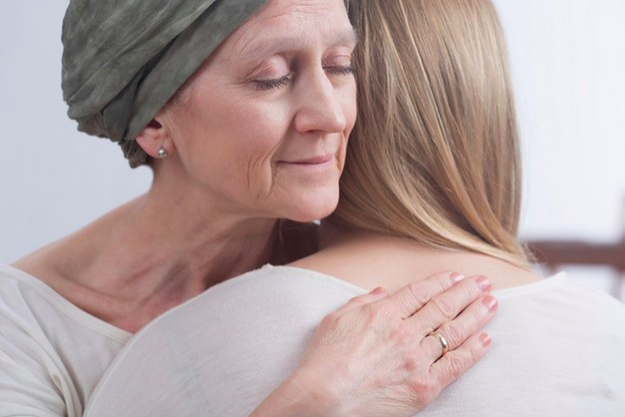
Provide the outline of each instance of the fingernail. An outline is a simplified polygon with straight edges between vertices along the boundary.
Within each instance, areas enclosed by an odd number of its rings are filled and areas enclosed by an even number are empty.
[[[381,287],[377,287],[371,291],[370,294],[375,295],[381,295],[386,293],[386,290],[383,288]]]
[[[488,292],[492,289],[492,285],[490,281],[487,277],[481,276],[477,279],[477,283],[480,288],[481,288],[483,292]]]
[[[450,277],[452,281],[454,284],[459,282],[463,280],[465,277],[465,276],[456,272],[454,272],[450,274]]]
[[[479,340],[485,348],[491,345],[492,341],[487,333],[483,333],[479,336]]]
[[[492,296],[490,295],[488,295],[483,298],[483,302],[487,307],[489,311],[493,311],[495,310],[498,303],[496,299]]]

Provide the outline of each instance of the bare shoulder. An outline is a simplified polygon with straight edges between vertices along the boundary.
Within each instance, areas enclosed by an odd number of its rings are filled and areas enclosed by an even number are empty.
[[[12,264],[16,268],[28,273],[49,284],[64,280],[71,280],[80,275],[80,271],[87,269],[87,265],[102,251],[120,218],[126,212],[131,209],[134,200],[111,211],[76,231],[37,250]]]
[[[102,217],[74,232],[37,250],[13,263],[12,266],[33,276],[56,289],[60,288],[59,283],[74,280],[76,276],[80,276],[80,271],[84,270],[93,259],[101,250],[111,227],[112,215],[109,213]]]
[[[493,289],[500,289],[516,287],[541,281],[545,278],[532,270],[529,266],[526,268],[511,264],[505,261],[485,255],[470,254],[461,255],[467,270],[472,272],[472,275],[484,275],[489,277],[493,284]]]
[[[81,300],[83,298],[83,290],[79,284],[75,282],[73,269],[80,263],[80,231],[76,233],[49,244],[42,248],[13,263],[11,266],[25,273],[46,285],[62,297],[80,308],[85,309],[81,304]]]
[[[51,243],[20,259],[10,265],[46,283],[53,282],[59,278],[59,262],[63,264],[63,258],[67,255],[63,248],[65,245],[65,238],[58,241]]]
[[[102,229],[97,225],[92,224],[68,236],[50,244],[15,262],[11,266],[22,271],[45,284],[56,293],[82,311],[114,326],[129,332],[135,332],[143,325],[135,324],[135,317],[128,313],[129,307],[124,301],[111,296],[90,284],[91,276],[87,274],[103,245],[99,242]]]
[[[486,255],[426,247],[416,244],[416,242],[398,238],[382,238],[363,236],[343,243],[331,244],[319,252],[291,264],[293,266],[312,270],[339,278],[366,289],[382,286],[392,293],[413,282],[422,280],[442,271],[456,271],[466,276],[483,275],[491,279],[494,290],[529,284],[539,281],[543,278],[531,270],[519,267]]]

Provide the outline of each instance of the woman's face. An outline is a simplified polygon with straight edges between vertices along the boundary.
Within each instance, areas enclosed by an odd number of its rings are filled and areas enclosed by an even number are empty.
[[[356,88],[351,66],[351,56],[356,40],[342,0],[270,0],[268,4],[229,37],[194,76],[179,105],[172,106],[162,112],[160,120],[167,128],[175,149],[172,156],[177,159],[187,180],[194,183],[227,213],[249,217],[289,218],[300,221],[309,221],[329,215],[338,202],[338,181],[344,165],[346,143],[356,118]]]

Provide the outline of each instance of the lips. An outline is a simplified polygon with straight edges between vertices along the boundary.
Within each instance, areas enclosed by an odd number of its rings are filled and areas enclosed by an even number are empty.
[[[323,155],[299,159],[280,161],[281,163],[297,165],[318,165],[326,163],[334,159],[334,154],[329,154]]]

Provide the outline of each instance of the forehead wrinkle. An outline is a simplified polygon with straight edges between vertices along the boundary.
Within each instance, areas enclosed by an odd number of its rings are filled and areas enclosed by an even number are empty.
[[[311,33],[324,34],[323,39],[329,46],[342,45],[354,46],[358,40],[358,36],[351,23],[342,28],[335,28],[326,19],[317,19],[325,7],[312,0],[306,8],[301,4],[291,4],[287,7],[277,8],[265,7],[247,24],[241,27],[233,46],[238,56],[247,60],[259,56],[266,56],[278,52],[294,51],[310,44],[312,40],[307,34]],[[289,16],[286,30],[274,31],[263,38],[263,34],[267,33],[267,28],[276,27],[270,23],[278,19],[284,19],[287,14]],[[312,19],[315,30],[311,31],[297,30],[304,26],[303,21]],[[349,22],[346,13],[344,21]]]
[[[293,52],[306,47],[312,43],[311,39],[306,37],[304,33],[291,33],[285,37],[280,35],[273,37],[268,37],[264,39],[251,38],[246,43],[239,53],[239,57],[246,61],[251,61],[260,57],[272,56],[277,53],[286,53]],[[350,26],[349,30],[345,30],[340,32],[335,31],[329,38],[327,43],[328,47],[343,45],[353,47],[358,43],[358,37],[356,31]]]

